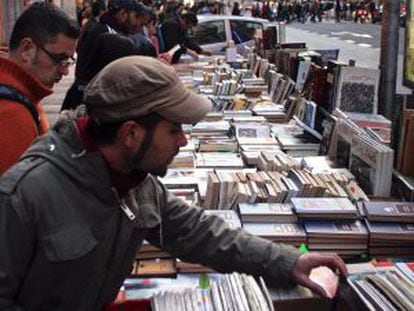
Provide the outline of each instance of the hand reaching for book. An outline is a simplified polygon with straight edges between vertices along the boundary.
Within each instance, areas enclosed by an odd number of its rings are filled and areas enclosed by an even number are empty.
[[[332,298],[330,294],[319,284],[311,279],[310,276],[312,269],[317,268],[322,266],[326,266],[334,271],[338,270],[341,275],[346,276],[348,274],[346,266],[342,259],[336,254],[327,254],[311,253],[307,253],[300,256],[296,262],[292,270],[291,277],[292,281],[298,284],[308,288],[317,294],[323,297],[328,297]]]

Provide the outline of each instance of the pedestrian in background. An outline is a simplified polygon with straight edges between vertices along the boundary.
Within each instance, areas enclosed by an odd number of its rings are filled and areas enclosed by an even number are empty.
[[[135,0],[110,0],[108,4],[108,11],[100,17],[89,21],[79,40],[77,48],[77,61],[75,71],[75,81],[69,89],[61,106],[61,110],[75,109],[80,104],[85,86],[93,77],[96,73],[96,60],[98,53],[106,53],[112,55],[117,53],[112,50],[119,48],[103,40],[112,40],[110,36],[101,37],[103,34],[110,33],[117,34],[121,36],[126,36],[135,34],[139,20],[137,17],[141,8]]]
[[[240,6],[238,2],[234,2],[233,4],[232,15],[236,16],[240,16],[241,11],[240,10]]]
[[[77,39],[80,33],[77,23],[56,6],[48,3],[35,3],[25,10],[17,20],[13,28],[9,43],[9,57],[0,57],[0,174],[2,174],[21,157],[36,137],[45,133],[49,128],[49,123],[40,102],[45,97],[51,94],[54,84],[59,82],[64,75],[68,75],[70,66],[74,63],[74,55]]]

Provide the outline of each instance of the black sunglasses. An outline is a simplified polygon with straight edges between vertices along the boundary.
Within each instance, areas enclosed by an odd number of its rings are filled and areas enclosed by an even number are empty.
[[[72,56],[69,57],[58,54],[55,54],[48,51],[40,44],[34,41],[37,46],[46,54],[50,57],[50,58],[55,64],[56,65],[63,68],[69,67],[75,64],[76,63],[76,59]]]

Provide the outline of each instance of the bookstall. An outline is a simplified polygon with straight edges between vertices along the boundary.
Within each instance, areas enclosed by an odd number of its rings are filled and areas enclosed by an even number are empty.
[[[209,268],[172,258],[167,252],[146,244],[139,250],[131,278],[125,281],[120,304],[125,311],[134,302],[144,310],[165,310],[169,302],[180,302],[179,310],[204,301],[205,310],[227,310],[227,303],[235,306],[234,310],[297,310],[301,306],[315,310],[414,310],[414,269],[409,262],[414,256],[413,162],[410,148],[412,137],[412,110],[404,114],[399,151],[390,148],[392,122],[378,113],[379,71],[354,66],[338,61],[338,50],[309,51],[304,43],[285,45],[265,59],[251,51],[229,64],[224,58],[212,58],[207,61],[180,65],[176,68],[183,83],[211,100],[215,109],[199,124],[184,128],[189,144],[182,148],[162,181],[169,189],[188,203],[203,207],[206,213],[222,217],[234,228],[242,227],[251,233],[273,241],[287,243],[305,251],[336,252],[348,263],[351,274],[347,280],[339,282],[334,274],[324,271],[313,271],[314,276],[335,299],[321,299],[302,287],[287,289],[267,289],[264,283],[244,275],[217,275]],[[210,285],[200,285],[200,280],[206,277],[207,272]]]

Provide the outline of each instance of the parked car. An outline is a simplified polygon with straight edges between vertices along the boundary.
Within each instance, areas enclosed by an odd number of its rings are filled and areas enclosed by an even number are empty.
[[[254,38],[259,32],[263,34],[268,29],[272,26],[276,28],[276,24],[264,19],[250,17],[240,16],[210,15],[198,15],[198,24],[190,34],[197,43],[204,49],[210,50],[215,54],[223,54],[227,45],[229,40],[233,40],[240,53],[242,50],[242,46],[253,46],[255,42]],[[275,37],[272,41],[276,41]],[[266,36],[267,39],[270,36]],[[271,44],[267,42],[266,44]]]

